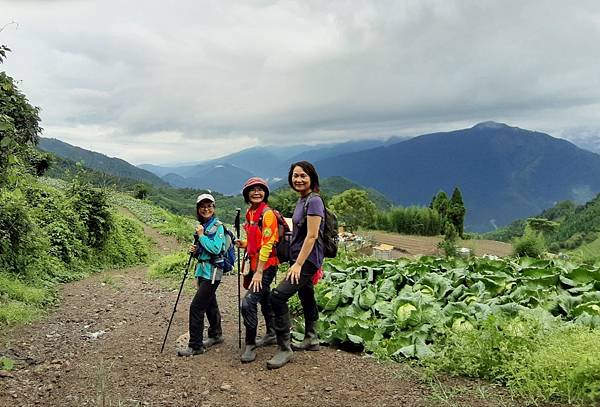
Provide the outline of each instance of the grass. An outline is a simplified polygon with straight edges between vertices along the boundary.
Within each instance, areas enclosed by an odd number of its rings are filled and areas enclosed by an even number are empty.
[[[39,316],[43,311],[39,308],[25,303],[14,301],[9,301],[5,303],[0,303],[0,327],[17,324],[30,322]]]
[[[14,362],[12,359],[5,357],[0,357],[0,370],[7,371],[11,371],[14,367]]]
[[[50,299],[51,295],[50,289],[34,287],[17,279],[10,275],[0,273],[0,298],[11,298],[12,300],[22,302],[27,304],[42,305]]]

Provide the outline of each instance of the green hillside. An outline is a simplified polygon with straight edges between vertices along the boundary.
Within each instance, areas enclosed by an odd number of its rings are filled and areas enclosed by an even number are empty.
[[[38,148],[74,162],[83,162],[86,167],[108,174],[121,177],[130,178],[135,180],[147,182],[156,185],[168,185],[164,180],[152,173],[137,167],[121,159],[106,156],[106,155],[80,148],[61,141],[56,139],[48,138],[40,138]]]
[[[159,186],[148,183],[144,183],[134,179],[112,175],[88,168],[84,165],[77,164],[72,161],[53,155],[51,164],[46,174],[49,177],[70,181],[76,176],[96,187],[108,188],[122,192],[126,192],[133,196],[144,190],[144,199],[176,214],[194,217],[195,200],[198,195],[208,191],[189,188],[176,188],[165,185]],[[211,192],[217,201],[218,211],[220,218],[229,223],[234,222],[235,208],[243,208],[245,204],[241,196],[227,196],[215,191]]]
[[[558,223],[558,227],[552,232],[545,234],[546,242],[552,251],[572,250],[581,248],[585,253],[592,254],[590,247],[596,247],[592,243],[600,237],[600,194],[588,202],[579,206],[569,201],[564,201],[544,211],[535,217]],[[482,235],[486,239],[498,240],[507,242],[523,234],[527,223],[527,219],[520,219],[505,227]]]
[[[370,200],[374,203],[379,210],[388,210],[393,206],[393,202],[380,192],[372,188],[367,188],[353,182],[341,176],[334,176],[324,179],[321,183],[321,188],[329,198],[350,189],[357,189],[366,191]]]

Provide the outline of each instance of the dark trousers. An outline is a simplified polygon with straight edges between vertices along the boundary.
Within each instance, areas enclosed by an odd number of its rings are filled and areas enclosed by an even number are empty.
[[[289,310],[287,301],[297,292],[304,312],[305,321],[318,321],[318,312],[316,300],[314,294],[314,289],[312,279],[317,269],[313,264],[307,261],[302,267],[299,282],[294,284],[287,279],[281,282],[271,293],[271,302],[276,320],[276,330],[281,331],[289,328]],[[281,333],[277,332],[278,336]]]
[[[198,288],[190,306],[189,317],[189,334],[190,332],[189,346],[194,349],[202,348],[205,314],[209,322],[208,337],[215,338],[222,335],[221,320],[221,315],[217,303],[216,290],[221,281],[216,281],[213,285],[211,281],[203,278],[198,278]]]
[[[272,319],[274,315],[271,304],[270,297],[270,286],[276,276],[277,270],[277,266],[272,266],[263,271],[262,282],[262,288],[259,292],[254,292],[249,289],[242,300],[241,307],[245,327],[249,330],[255,332],[258,325],[258,305],[260,302],[262,314],[266,320]]]

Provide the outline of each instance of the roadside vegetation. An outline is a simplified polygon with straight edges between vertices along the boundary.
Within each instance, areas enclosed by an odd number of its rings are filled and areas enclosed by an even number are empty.
[[[1,71],[0,76],[0,174],[0,328],[15,323],[31,320],[47,306],[56,301],[56,284],[76,279],[106,267],[121,267],[146,261],[149,251],[149,245],[139,223],[123,217],[110,206],[106,190],[93,187],[76,176],[62,189],[40,182],[39,176],[48,168],[49,157],[35,149],[41,129],[39,123],[38,108],[31,106],[12,78]]]
[[[600,400],[600,349],[595,345],[600,341],[600,267],[572,263],[564,260],[538,260],[530,258],[487,259],[475,258],[468,259],[423,257],[419,260],[400,259],[396,261],[347,256],[327,262],[324,280],[317,285],[316,291],[320,312],[320,336],[323,341],[348,349],[367,352],[381,358],[399,361],[410,360],[425,368],[429,374],[445,373],[489,380],[505,385],[515,395],[530,403],[545,402],[589,403]],[[301,333],[302,327],[300,318],[295,327]],[[298,313],[300,308],[298,303],[291,310]]]

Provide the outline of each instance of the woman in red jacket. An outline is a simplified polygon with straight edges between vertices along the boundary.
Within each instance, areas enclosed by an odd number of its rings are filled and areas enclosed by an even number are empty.
[[[251,177],[244,185],[242,191],[245,201],[250,205],[246,213],[246,222],[244,226],[246,234],[246,240],[236,242],[237,246],[245,249],[250,261],[251,280],[248,286],[248,290],[241,303],[242,313],[246,330],[245,341],[245,350],[241,357],[243,363],[255,361],[257,347],[276,343],[276,337],[274,329],[274,316],[270,301],[270,286],[275,278],[279,263],[274,246],[278,237],[278,228],[277,219],[274,213],[267,204],[269,193],[269,189],[266,181],[258,177]],[[266,334],[260,339],[256,339],[258,320],[257,307],[259,303],[266,323]]]

